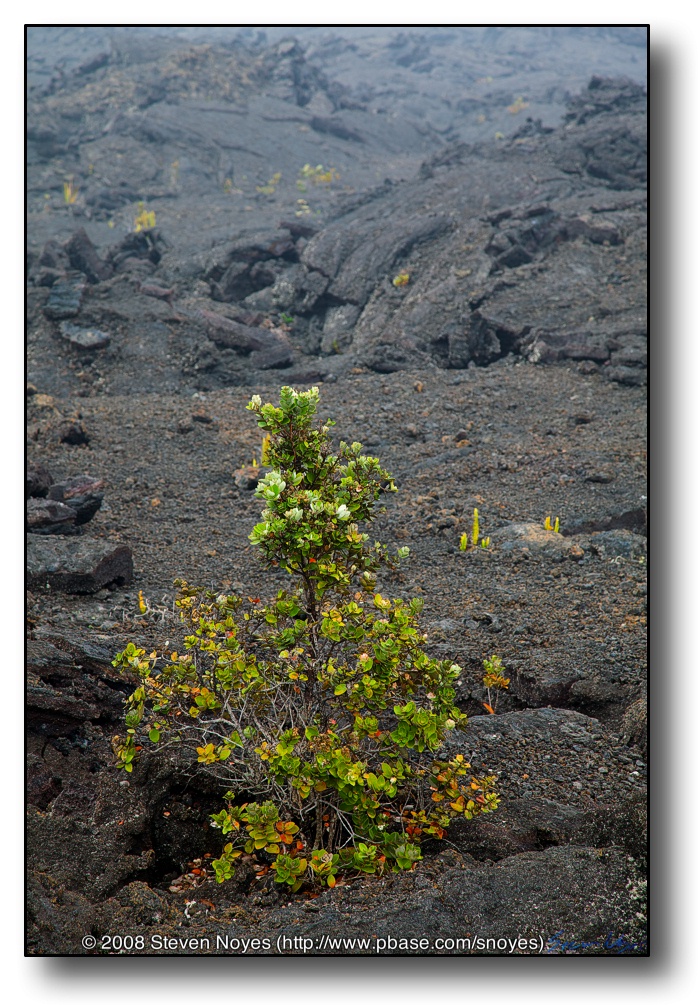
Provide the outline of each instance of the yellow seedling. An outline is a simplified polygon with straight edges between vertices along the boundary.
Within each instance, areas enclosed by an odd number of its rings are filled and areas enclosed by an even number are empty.
[[[524,100],[523,96],[518,96],[512,104],[508,106],[507,110],[511,114],[519,114],[521,111],[529,106],[529,102]]]
[[[408,284],[410,280],[410,275],[406,272],[402,272],[395,276],[392,281],[394,286],[398,288]]]
[[[77,201],[78,195],[78,188],[74,184],[72,177],[64,182],[63,185],[64,202],[68,205],[72,205]]]
[[[138,599],[139,609],[141,614],[146,614],[148,609],[147,602],[141,590],[138,594]]]
[[[471,535],[469,540],[467,532],[462,534],[460,540],[460,550],[465,552],[468,548],[468,542],[471,541],[471,548],[476,548],[479,542],[480,547],[484,549],[488,548],[491,541],[490,537],[484,537],[480,540],[480,535],[479,516],[478,509],[474,507],[473,514],[473,519]]]
[[[282,176],[281,172],[276,172],[265,185],[260,186],[256,186],[256,191],[261,194],[270,195],[274,194]]]
[[[296,183],[297,187],[300,191],[306,191],[305,181],[308,180],[315,184],[329,184],[340,179],[339,173],[332,167],[326,170],[321,164],[314,167],[306,163],[299,173],[299,177]]]
[[[138,202],[138,213],[134,220],[134,232],[153,229],[156,225],[156,216],[155,212],[146,210],[143,202]]]
[[[485,673],[483,677],[483,683],[487,690],[488,696],[488,701],[482,705],[491,714],[495,714],[499,695],[499,691],[507,689],[511,679],[504,677],[503,672],[504,668],[500,657],[493,654],[490,658],[483,661],[483,665],[485,669]],[[492,688],[497,693],[493,703],[491,693]]]
[[[555,518],[554,525],[550,516],[546,516],[544,526],[546,530],[556,532],[554,533],[559,533],[560,529],[560,524],[559,517]]]

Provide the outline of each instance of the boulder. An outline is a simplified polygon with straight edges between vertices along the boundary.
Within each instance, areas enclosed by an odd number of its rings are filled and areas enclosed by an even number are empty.
[[[74,511],[76,525],[82,525],[89,521],[99,509],[102,503],[104,493],[100,491],[104,485],[104,481],[84,475],[79,475],[58,483],[54,483],[50,488],[48,493],[49,499],[56,500],[68,506]]]
[[[48,589],[68,593],[94,593],[108,584],[115,583],[127,586],[133,579],[133,562],[131,549],[127,545],[101,540],[80,537],[64,540],[29,534],[27,540],[27,587],[32,590]]]
[[[76,514],[74,509],[60,501],[54,499],[30,498],[26,504],[26,524],[28,532],[36,534],[70,534],[75,532]]]
[[[93,350],[105,348],[110,342],[110,335],[102,331],[95,328],[86,328],[78,326],[67,321],[63,321],[60,325],[61,334],[70,344],[79,349],[84,350]]]
[[[84,274],[90,283],[96,283],[108,279],[112,274],[113,270],[111,266],[101,260],[92,242],[88,236],[84,228],[80,228],[66,243],[64,247],[72,268]]]
[[[539,524],[529,523],[512,523],[491,533],[492,542],[499,551],[513,553],[526,553],[531,557],[538,557],[547,558],[559,561],[567,557],[574,543],[571,539],[553,531],[549,531]]]

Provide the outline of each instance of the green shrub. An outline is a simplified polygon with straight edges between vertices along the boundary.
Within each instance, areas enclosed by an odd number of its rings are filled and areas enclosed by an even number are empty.
[[[402,547],[395,557],[359,527],[370,523],[381,494],[396,491],[392,477],[356,443],[332,450],[329,421],[319,427],[314,421],[319,398],[317,388],[301,393],[284,386],[278,408],[254,396],[248,406],[266,435],[266,462],[271,468],[255,491],[266,505],[250,536],[267,566],[279,566],[290,574],[292,585],[268,602],[207,591],[179,580],[177,605],[186,628],[182,653],[149,654],[131,642],[113,664],[136,675],[139,683],[127,701],[126,736],[114,738],[118,764],[130,773],[142,747],[177,745],[193,765],[220,780],[228,789],[225,807],[212,821],[229,840],[214,866],[219,882],[231,876],[242,850],[270,863],[277,881],[298,890],[303,883],[335,885],[337,874],[410,870],[421,857],[421,839],[443,836],[454,817],[470,818],[497,808],[493,776],[473,778],[462,754],[442,761],[435,757],[448,731],[465,728],[466,718],[454,704],[454,686],[461,669],[452,661],[431,659],[421,648],[425,638],[417,624],[422,600],[391,600],[376,591],[376,574],[381,567],[395,568],[409,553]]]

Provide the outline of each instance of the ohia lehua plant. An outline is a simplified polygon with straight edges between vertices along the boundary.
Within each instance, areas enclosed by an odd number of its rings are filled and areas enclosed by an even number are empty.
[[[130,773],[142,749],[176,748],[192,769],[209,773],[227,789],[224,808],[211,818],[226,842],[214,866],[219,882],[233,875],[237,858],[246,852],[271,865],[276,881],[297,890],[304,884],[334,886],[339,875],[412,869],[421,857],[422,839],[443,837],[454,818],[470,818],[496,809],[495,776],[473,777],[462,754],[442,753],[447,734],[465,728],[466,718],[455,705],[454,686],[461,668],[449,659],[435,660],[425,653],[418,619],[423,600],[389,599],[376,589],[379,569],[394,569],[407,558],[407,547],[393,555],[365,531],[383,494],[397,491],[392,477],[356,443],[332,445],[329,422],[316,422],[318,388],[301,393],[284,386],[278,407],[255,395],[247,406],[264,432],[267,472],[255,491],[265,507],[250,536],[264,563],[285,569],[291,584],[267,602],[193,587],[179,579],[177,604],[185,630],[180,651],[149,652],[131,642],[112,662],[137,680],[126,706],[125,735],[113,740],[118,764]]]

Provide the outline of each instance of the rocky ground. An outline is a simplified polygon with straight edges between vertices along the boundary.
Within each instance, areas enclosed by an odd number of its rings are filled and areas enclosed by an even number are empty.
[[[244,34],[33,28],[29,44],[27,378],[29,952],[36,955],[120,952],[121,946],[81,949],[82,935],[142,935],[144,953],[239,952],[245,938],[261,953],[338,953],[327,937],[370,938],[340,952],[374,954],[377,938],[430,939],[423,954],[466,952],[436,938],[538,938],[550,953],[642,953],[646,817],[645,156],[644,34],[632,29],[490,29],[309,33],[299,41]],[[261,456],[260,434],[245,406],[252,393],[274,401],[281,385],[317,386],[337,438],[361,441],[393,473],[400,488],[376,527],[381,541],[411,547],[411,563],[384,583],[389,595],[422,595],[431,653],[452,656],[464,669],[457,702],[471,717],[464,750],[473,765],[498,773],[502,805],[495,815],[453,830],[414,873],[352,882],[318,896],[288,895],[244,866],[231,884],[216,885],[206,864],[221,846],[207,822],[221,795],[202,780],[193,786],[152,760],[127,779],[114,768],[111,744],[129,688],[109,662],[129,639],[154,645],[174,636],[173,578],[264,596],[281,581],[263,570],[247,538],[261,507],[251,488]],[[494,717],[483,712],[482,658],[502,657],[512,682]],[[489,549],[463,553],[457,546],[477,507]],[[543,529],[546,516],[560,521],[560,533]],[[184,940],[163,949],[153,935]],[[315,941],[276,944],[279,936]]]

